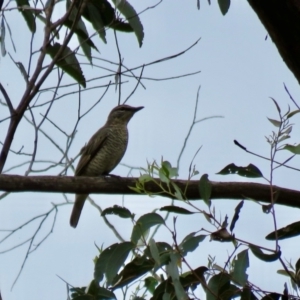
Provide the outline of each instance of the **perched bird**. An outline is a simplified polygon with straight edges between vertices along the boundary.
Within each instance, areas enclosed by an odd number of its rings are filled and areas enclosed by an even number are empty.
[[[75,176],[85,176],[94,177],[102,175],[108,175],[118,164],[120,162],[126,151],[128,142],[128,132],[127,125],[129,121],[135,113],[144,107],[132,107],[128,105],[119,105],[112,110],[109,115],[105,125],[101,128],[92,136],[87,145],[82,148],[80,152],[81,156],[75,172]],[[70,219],[70,225],[75,228],[78,223],[83,206],[88,194],[76,194],[75,201]]]

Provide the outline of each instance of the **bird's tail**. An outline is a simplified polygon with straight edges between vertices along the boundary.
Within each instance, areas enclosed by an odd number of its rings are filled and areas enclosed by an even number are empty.
[[[75,202],[73,208],[72,213],[70,219],[70,225],[75,228],[76,228],[77,225],[80,217],[83,206],[85,201],[88,196],[88,194],[76,194]]]

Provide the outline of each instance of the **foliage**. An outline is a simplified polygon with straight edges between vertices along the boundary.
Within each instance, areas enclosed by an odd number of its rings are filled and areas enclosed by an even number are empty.
[[[230,223],[227,216],[222,220],[217,219],[211,200],[212,190],[207,174],[202,175],[199,181],[199,197],[207,205],[207,210],[200,209],[201,202],[190,201],[185,194],[186,188],[180,189],[173,179],[178,176],[178,169],[169,162],[162,159],[159,165],[155,160],[144,169],[132,190],[141,194],[147,194],[151,197],[159,195],[169,195],[179,204],[157,208],[161,212],[168,212],[164,218],[157,212],[148,213],[136,219],[136,215],[127,209],[116,206],[106,209],[102,215],[113,214],[120,217],[130,219],[133,224],[132,232],[130,240],[115,244],[100,250],[99,256],[95,260],[95,266],[94,277],[89,284],[97,287],[92,290],[88,288],[83,289],[73,288],[72,299],[106,299],[102,294],[103,288],[113,299],[117,299],[115,291],[122,288],[125,293],[129,286],[133,284],[138,287],[132,296],[136,299],[183,299],[198,298],[199,289],[200,285],[206,294],[206,300],[242,298],[240,299],[258,299],[260,292],[264,293],[264,298],[285,299],[288,293],[287,288],[283,288],[282,294],[259,291],[255,285],[249,281],[248,272],[250,265],[249,251],[264,264],[279,260],[284,268],[279,273],[290,277],[293,289],[297,293],[299,286],[299,259],[295,266],[285,264],[282,259],[282,254],[278,243],[280,239],[293,237],[300,233],[299,222],[291,224],[268,235],[266,239],[276,240],[275,250],[269,249],[241,239],[235,234],[235,229],[238,224],[239,217],[242,212],[244,201],[242,200],[236,207]],[[277,103],[273,98],[280,120],[268,119],[276,129],[267,140],[271,147],[271,160],[274,164],[276,153],[281,150],[289,150],[283,142],[290,137],[292,126],[288,120],[299,111],[287,111],[283,116]],[[224,266],[219,266],[211,256],[208,257],[208,264],[204,266],[189,262],[189,254],[197,252],[199,256],[203,249],[203,243],[209,237],[213,243],[232,242],[233,249]],[[214,231],[202,228],[188,234],[182,240],[178,240],[177,221],[180,215],[202,214],[211,226],[215,227]],[[217,174],[224,175],[235,174],[250,178],[263,176],[259,169],[251,164],[245,167],[237,167],[232,163]],[[164,241],[156,241],[154,237],[158,230],[167,229],[173,243],[168,243]],[[159,185],[161,192],[155,195],[146,189],[149,182]],[[199,174],[194,165],[190,170],[188,181]],[[269,210],[275,218],[275,200],[270,205]],[[169,216],[174,214],[171,228],[169,224]]]
[[[274,231],[267,235],[266,239],[275,241],[275,249],[269,249],[245,240],[235,234],[246,196],[237,204],[230,219],[227,215],[219,219],[213,204],[213,190],[207,174],[203,174],[198,182],[199,201],[191,201],[186,194],[188,184],[182,189],[172,180],[179,176],[179,169],[166,160],[150,163],[143,169],[135,186],[130,188],[136,193],[151,196],[168,196],[174,200],[172,205],[158,207],[156,211],[139,216],[127,208],[115,205],[102,211],[102,217],[118,217],[132,222],[132,232],[128,239],[99,250],[99,254],[94,260],[94,271],[89,287],[70,287],[71,299],[117,299],[116,291],[122,289],[125,296],[131,286],[137,287],[132,296],[135,299],[157,299],[187,299],[197,297],[201,286],[208,300],[240,298],[245,299],[257,299],[263,293],[265,299],[288,299],[288,291],[285,287],[281,294],[260,290],[248,278],[251,254],[264,263],[280,262],[283,268],[277,272],[288,277],[296,294],[300,284],[300,258],[295,265],[283,261],[279,241],[300,235],[299,221],[289,224],[282,228],[277,229],[275,212],[276,194],[273,184],[273,171],[284,166],[296,155],[300,154],[300,145],[285,144],[292,131],[291,118],[297,114],[300,110],[282,112],[276,101],[272,99],[277,110],[278,118],[267,118],[275,129],[266,139],[270,146],[271,177],[266,179],[258,167],[250,163],[244,168],[231,163],[218,172],[219,176],[233,174],[248,178],[264,178],[270,186],[270,205],[262,206],[263,212],[272,214],[274,221]],[[38,125],[33,115],[32,121],[36,134],[41,131],[50,140],[49,136],[40,129],[56,97],[62,77],[66,73],[80,86],[86,89],[88,81],[82,67],[80,49],[91,66],[93,62],[92,51],[98,52],[98,48],[87,30],[86,24],[90,23],[102,43],[107,43],[106,29],[134,33],[141,48],[144,41],[144,31],[138,14],[128,1],[112,1],[113,5],[106,0],[96,1],[66,1],[66,8],[61,17],[54,20],[53,10],[60,1],[48,1],[39,7],[24,0],[17,0],[17,9],[24,19],[33,40],[41,23],[44,27],[44,41],[37,52],[40,55],[33,73],[31,63],[26,69],[21,62],[15,62],[26,82],[26,89],[17,109],[12,106],[12,102],[1,85],[1,90],[11,114],[11,120],[8,138],[4,144],[0,163],[2,170],[17,127],[27,109],[32,113],[32,100],[40,96],[44,82],[57,66],[59,70],[56,87],[49,89],[55,95],[50,102],[48,110]],[[189,255],[196,253],[202,255],[202,246],[209,238],[212,243],[231,243],[233,249],[224,265],[220,266],[210,254],[207,265],[197,264],[193,267],[189,260]],[[204,216],[210,229],[198,228],[179,239],[177,223],[181,215],[188,215]],[[7,31],[14,47],[12,36],[4,14],[10,10],[7,6],[2,12],[1,29],[1,54],[6,55]],[[73,161],[65,159],[76,132],[77,123],[70,135],[66,135],[66,150],[61,150],[63,158],[56,165],[63,164],[62,175],[72,165]],[[280,150],[294,154],[281,163],[276,162],[275,157]],[[231,0],[217,0],[223,16],[228,12]],[[154,239],[159,230],[166,230],[172,242]],[[121,54],[118,69],[114,74],[120,90],[122,61]],[[192,164],[189,169],[188,182],[200,174]],[[157,194],[152,193],[146,188],[150,182],[161,188]],[[79,46],[75,49],[70,48],[70,41],[73,35],[77,36]],[[26,257],[38,247],[41,242],[30,249],[38,231],[32,237]],[[32,165],[36,161],[33,153],[26,176],[32,171]],[[144,64],[140,76],[133,76],[140,85]],[[43,224],[50,213],[41,216]],[[79,104],[78,122],[82,117]],[[248,151],[245,147],[236,142],[241,149]],[[51,211],[58,212],[55,204]],[[29,61],[35,54],[32,49]],[[258,203],[259,199],[251,199]],[[110,81],[105,87],[110,87]],[[201,208],[203,203],[206,209]],[[25,259],[20,272],[25,264]]]

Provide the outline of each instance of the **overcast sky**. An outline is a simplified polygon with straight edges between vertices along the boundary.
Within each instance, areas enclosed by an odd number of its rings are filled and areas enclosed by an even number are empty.
[[[201,0],[201,11],[197,10],[196,1],[184,1],[164,0],[160,5],[143,13],[140,17],[144,27],[145,37],[143,45],[140,49],[134,35],[117,33],[124,64],[130,68],[181,52],[201,38],[198,44],[185,54],[175,59],[145,68],[143,76],[151,78],[162,78],[200,71],[197,75],[166,81],[143,80],[146,89],[139,87],[127,104],[144,107],[129,123],[129,146],[121,163],[141,168],[154,160],[160,161],[162,157],[175,165],[193,117],[197,91],[201,85],[197,119],[213,116],[223,116],[199,123],[193,130],[180,164],[180,178],[186,179],[190,162],[198,148],[202,147],[194,162],[201,175],[207,173],[212,181],[249,181],[237,176],[221,176],[215,174],[229,163],[245,166],[253,162],[267,178],[270,172],[269,163],[247,154],[233,144],[234,138],[250,150],[268,157],[271,150],[265,138],[275,129],[266,117],[277,119],[276,109],[269,97],[274,97],[284,112],[290,106],[295,109],[283,87],[284,82],[296,100],[300,95],[298,83],[286,66],[261,23],[246,1],[233,0],[227,16],[223,17],[215,0],[210,7],[205,0]],[[85,286],[91,281],[93,274],[93,258],[98,254],[95,244],[106,247],[117,241],[112,232],[108,230],[96,209],[86,202],[78,226],[75,230],[68,225],[72,206],[68,205],[60,207],[53,233],[29,258],[14,289],[10,290],[22,264],[28,245],[0,255],[0,289],[3,300],[36,299],[66,299],[66,285],[58,276],[75,286]],[[20,193],[10,195],[0,202],[0,229],[12,229],[33,217],[45,213],[53,204],[65,201],[61,194]],[[264,237],[273,229],[272,216],[263,214],[259,205],[249,202],[244,205],[236,230],[236,236],[274,249],[274,244],[265,242]],[[117,104],[118,94],[112,86],[96,109],[80,122],[75,140],[70,151],[70,157],[74,157],[97,129],[105,123],[109,111]],[[133,196],[117,196],[93,195],[93,199],[103,208],[122,203],[138,216],[170,203],[168,199]],[[7,49],[15,60],[27,65],[28,39],[27,28],[24,21],[16,11],[6,12],[17,49],[16,54],[7,38]],[[282,292],[285,276],[269,280],[269,275],[280,267],[279,263],[265,264],[250,256],[250,281],[267,290]],[[77,94],[67,96],[55,104],[49,116],[66,132],[70,133],[77,119],[78,98]],[[7,56],[0,60],[0,79],[16,106],[26,86],[18,70]],[[201,246],[201,251],[188,257],[191,263],[206,265],[208,254],[216,257],[216,262],[222,266],[233,249],[232,245],[215,244],[207,239]],[[191,217],[181,216],[178,219],[179,241],[192,230],[213,229],[201,215]],[[25,153],[32,151],[34,136],[32,127],[23,122],[16,135],[12,148],[17,152],[23,145]],[[274,177],[274,184],[293,189],[299,189],[297,173],[279,168]],[[118,63],[118,57],[112,32],[108,31],[106,45],[96,39],[100,52],[100,57]],[[0,252],[30,237],[36,228],[36,223],[21,231],[0,246]],[[277,207],[278,227],[284,226],[299,219],[297,210]],[[237,201],[213,201],[218,217],[232,217]],[[57,150],[41,137],[38,158],[51,160],[59,157]],[[295,263],[299,255],[292,243],[297,243],[296,238],[281,243],[284,258]],[[97,101],[105,90],[99,88],[82,94],[82,107],[83,111]],[[95,60],[93,69],[85,68],[87,78],[104,75],[108,72],[96,66],[103,66],[117,71],[116,66]],[[130,238],[132,223],[112,216],[111,220],[126,240]],[[62,145],[66,143],[65,137],[49,124],[44,129]],[[132,4],[138,12],[153,5],[155,1],[143,1],[131,0]],[[290,143],[298,143],[299,129],[299,115],[293,119],[295,124]],[[122,86],[122,101],[128,96],[136,83],[132,80]],[[172,241],[168,232],[163,230],[155,237],[156,241]],[[21,158],[10,153],[5,169],[15,165]],[[0,127],[0,141],[4,140],[9,122],[1,122]],[[120,165],[112,173],[122,176],[127,176],[128,168]],[[24,175],[28,165],[8,173]],[[56,176],[60,170],[56,169],[35,175],[51,174]],[[9,113],[2,105],[0,114],[1,120]],[[112,78],[99,80],[98,84],[107,84]],[[51,227],[51,220],[47,220],[44,233]],[[279,160],[288,157],[288,153],[281,153]],[[294,159],[293,166],[299,166],[299,159]],[[199,201],[198,207],[205,209],[205,205]],[[74,195],[68,194],[68,199],[73,201]],[[75,47],[78,41],[74,39],[71,45]],[[44,98],[50,97],[50,93],[45,93]],[[92,87],[94,83],[88,83],[86,87]],[[266,182],[254,178],[254,182]],[[38,38],[35,45],[38,50]],[[138,171],[132,174],[138,176]]]

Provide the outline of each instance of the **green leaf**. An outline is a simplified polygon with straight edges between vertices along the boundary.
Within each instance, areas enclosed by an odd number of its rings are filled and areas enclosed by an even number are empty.
[[[282,295],[278,293],[270,293],[266,294],[263,298],[262,296],[261,300],[278,300],[280,299]]]
[[[185,289],[190,288],[193,290],[195,289],[193,288],[199,284],[202,284],[203,287],[206,287],[206,282],[204,274],[207,270],[208,272],[208,268],[203,266],[201,266],[191,271],[187,272],[183,274],[182,275],[180,278],[181,283]]]
[[[276,127],[280,127],[282,123],[280,122],[282,121],[273,120],[275,119],[268,118],[269,121]]]
[[[295,154],[300,154],[300,144],[296,145],[297,146],[286,144],[288,145],[285,145],[282,149],[288,150],[289,151]]]
[[[168,178],[172,178],[178,176],[178,169],[174,167],[172,167],[171,163],[167,161],[163,161],[162,163],[162,167],[165,171],[167,175]]]
[[[194,214],[194,212],[192,212],[184,208],[172,205],[173,206],[165,206],[161,208],[160,207],[160,211],[166,211],[175,213],[180,214]]]
[[[165,170],[162,168],[160,168],[159,171],[159,177],[162,182],[169,184],[170,180],[168,177],[168,174],[166,174],[166,170]]]
[[[155,265],[153,260],[148,258],[149,257],[142,256],[138,256],[134,258],[134,260],[127,264],[125,266],[118,276],[118,281],[113,285],[113,289],[121,288],[122,287],[126,285],[127,287],[130,282],[131,282],[138,279],[146,273],[152,270],[154,266]]]
[[[99,299],[103,299],[101,300],[108,299],[117,299],[115,295],[109,290],[99,286],[95,281],[96,280],[92,280],[88,287],[86,288],[85,295],[84,295],[77,297],[73,297],[73,299],[80,300],[84,300],[89,299],[87,300]]]
[[[300,258],[299,258],[296,263],[295,265],[296,275],[297,273],[300,277]]]
[[[63,51],[58,57],[56,64],[59,67],[65,72],[75,79],[76,81],[84,87],[86,87],[86,81],[74,52],[69,49],[71,48],[67,47],[63,50]],[[58,43],[53,44],[55,45],[48,45],[47,48],[47,54],[49,54],[50,55],[52,59],[54,59],[61,48],[62,46]]]
[[[189,298],[185,292],[181,283],[179,279],[179,273],[177,265],[178,260],[180,260],[180,255],[179,257],[178,253],[171,253],[170,256],[170,261],[166,267],[166,271],[169,277],[170,276],[171,276],[173,285],[174,285],[175,292],[177,299],[188,300]]]
[[[77,17],[77,22],[75,28],[74,27],[74,32],[77,36],[78,39],[80,43],[80,45],[84,53],[88,60],[92,63],[91,47],[97,51],[99,50],[97,48],[89,37],[85,24],[82,20],[80,16],[80,18],[78,18],[78,11],[76,7],[73,7],[73,8],[68,19],[64,21],[64,25],[70,29],[74,26],[73,24]],[[71,4],[70,0],[66,0],[66,6],[67,10],[69,9]]]
[[[2,16],[1,25],[1,35],[0,39],[1,47],[1,53],[3,57],[6,55],[5,40],[5,26],[4,19]]]
[[[130,242],[124,242],[122,243],[116,243],[105,249],[100,255],[96,262],[94,272],[94,278],[96,282],[102,281],[104,275],[106,275],[107,281],[110,285],[116,275],[119,269],[126,259],[129,253],[135,246]]]
[[[131,241],[135,244],[137,244],[141,237],[143,237],[146,232],[153,226],[158,225],[165,224],[163,218],[159,215],[155,213],[149,213],[142,216],[137,220],[132,232],[131,239]]]
[[[234,261],[234,268],[232,274],[233,279],[238,285],[243,286],[247,283],[248,277],[246,271],[249,266],[249,260],[248,253],[248,249],[246,249],[239,253]]]
[[[279,114],[281,113],[281,110],[277,102],[274,98],[271,97],[271,98],[274,103]]]
[[[130,212],[127,208],[116,205],[112,206],[114,207],[111,207],[104,209],[102,213],[101,212],[101,216],[104,216],[109,214],[113,214],[117,215],[122,218],[133,218],[134,215]]]
[[[235,226],[235,224],[239,218],[239,214],[242,207],[243,207],[244,202],[243,200],[236,206],[235,211],[235,213],[231,222],[230,229],[231,233],[232,232]]]
[[[211,205],[211,195],[212,187],[207,174],[205,174],[201,176],[199,183],[199,188],[200,196],[208,206],[209,208]]]
[[[271,262],[275,261],[280,258],[281,255],[281,251],[279,251],[273,254],[267,254],[263,253],[263,251],[258,247],[254,245],[250,244],[249,243],[249,247],[254,255],[258,258],[266,262]]]
[[[281,228],[277,230],[277,236],[278,240],[281,240],[293,237],[300,235],[300,221],[289,224],[285,227]],[[266,237],[267,240],[276,240],[276,231],[274,231],[269,234]]]
[[[150,277],[145,278],[144,281],[145,285],[144,285],[148,291],[152,294],[153,294],[156,286],[157,286],[158,282],[154,277],[148,276]]]
[[[221,11],[221,12],[224,16],[228,11],[230,6],[230,0],[218,0],[219,7]]]
[[[217,174],[223,175],[236,174],[244,177],[255,178],[263,177],[262,173],[261,172],[255,165],[251,164],[250,164],[246,167],[239,167],[232,163],[228,165],[219,172]]]
[[[154,180],[153,179],[149,174],[144,174],[142,175],[138,178],[139,182],[144,183]]]
[[[172,180],[171,183],[175,191],[174,195],[176,199],[180,200],[184,200],[182,194],[181,190],[180,189],[177,185],[178,184],[175,184]]]
[[[124,263],[130,251],[135,247],[133,243],[129,242],[124,242],[117,245],[117,246],[111,254],[111,255],[108,262],[105,274],[107,279],[107,283],[110,284],[112,283],[120,268]]]
[[[29,9],[28,8],[30,8],[29,2],[26,0],[16,0],[17,5],[19,8],[19,10],[24,18],[26,22],[28,27],[33,34],[36,30],[36,26],[35,19],[33,12]],[[26,7],[27,9],[22,9],[22,7]]]
[[[192,252],[198,247],[199,243],[203,241],[206,237],[206,235],[199,235],[195,236],[196,232],[193,232],[186,236],[183,240],[179,245],[179,247],[182,251],[183,252],[182,255],[185,256],[186,256],[188,252]]]
[[[155,239],[150,239],[149,243],[149,247],[151,254],[152,257],[155,261],[158,266],[160,265],[160,262],[159,251],[154,240]]]
[[[109,260],[112,254],[118,246],[118,243],[115,243],[104,250],[99,256],[95,264],[94,273],[94,278],[96,282],[100,282],[102,281],[108,265]]]
[[[106,33],[103,22],[101,12],[96,8],[98,7],[92,4],[93,3],[89,3],[88,2],[87,7],[89,13],[90,21],[92,24],[94,29],[98,32],[99,36],[103,41],[105,43],[107,43],[106,38]]]
[[[144,36],[144,32],[143,27],[138,15],[134,9],[129,3],[127,0],[120,1],[119,5],[115,4],[118,2],[116,0],[112,0],[115,5],[120,12],[127,20],[134,31],[138,41],[140,47],[141,47],[143,42]]]
[[[230,276],[226,273],[219,273],[219,274],[212,276],[208,283],[208,287],[206,290],[206,295],[207,295],[206,299],[209,300],[214,300],[223,299],[225,300],[221,295],[223,292],[229,289],[230,289]]]
[[[291,112],[287,115],[287,119],[291,118],[292,117],[296,114],[300,112],[299,108],[298,110],[293,111]]]

